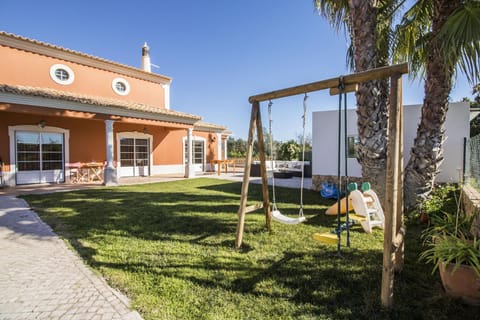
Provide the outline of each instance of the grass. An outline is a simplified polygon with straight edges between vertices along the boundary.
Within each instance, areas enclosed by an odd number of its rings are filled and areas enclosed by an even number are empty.
[[[261,210],[247,215],[243,248],[239,251],[233,250],[241,185],[233,182],[205,178],[189,180],[134,186],[128,186],[43,195],[29,195],[24,198],[56,232],[66,239],[88,264],[104,276],[111,285],[126,293],[131,299],[132,305],[146,319],[473,319],[478,316],[478,309],[464,305],[460,301],[448,299],[443,293],[438,275],[431,275],[431,267],[419,262],[417,257],[421,248],[420,225],[410,222],[407,238],[405,266],[403,272],[395,277],[394,306],[391,310],[382,309],[379,302],[382,264],[383,234],[379,229],[370,235],[364,233],[359,225],[351,231],[351,248],[342,248],[343,258],[334,256],[336,247],[312,241],[312,233],[329,231],[335,227],[336,218],[324,216],[323,212],[332,202],[321,198],[318,193],[306,191],[304,196],[306,223],[294,226],[273,224],[273,231],[269,232],[264,228],[264,216]],[[295,216],[298,212],[299,190],[276,188],[278,206],[284,214]],[[261,186],[251,185],[249,198],[252,204],[260,199]]]

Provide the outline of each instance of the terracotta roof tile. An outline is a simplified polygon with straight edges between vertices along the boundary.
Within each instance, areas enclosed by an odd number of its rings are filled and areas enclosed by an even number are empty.
[[[0,92],[21,95],[32,96],[67,101],[98,106],[105,106],[128,110],[139,111],[147,113],[176,117],[191,120],[200,120],[201,116],[166,109],[162,109],[144,104],[108,98],[84,95],[47,88],[42,88],[26,86],[0,84]]]
[[[219,125],[205,122],[201,121],[199,121],[195,123],[195,127],[207,129],[222,130],[226,130],[226,127],[224,126]]]

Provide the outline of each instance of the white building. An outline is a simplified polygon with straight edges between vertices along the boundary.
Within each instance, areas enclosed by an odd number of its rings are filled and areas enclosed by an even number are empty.
[[[312,135],[312,176],[317,183],[337,174],[338,140],[338,110],[313,112]],[[468,138],[470,129],[469,122],[470,107],[468,102],[459,102],[450,104],[446,120],[446,139],[443,152],[444,160],[440,167],[440,172],[435,181],[439,182],[458,182],[463,169],[464,143],[464,138]],[[421,105],[406,105],[404,109],[404,165],[408,162],[415,137],[421,114]],[[349,150],[354,150],[353,145],[358,140],[357,121],[357,116],[355,108],[347,111],[347,131]],[[353,153],[348,158],[348,175],[352,177],[361,177],[361,167]],[[342,144],[341,148],[342,170],[344,165],[344,141],[342,128]]]

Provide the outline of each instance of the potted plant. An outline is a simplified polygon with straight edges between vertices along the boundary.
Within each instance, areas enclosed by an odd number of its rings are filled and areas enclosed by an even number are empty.
[[[439,269],[440,274],[443,286],[448,295],[461,298],[468,303],[478,305],[480,305],[480,240],[476,238],[472,230],[472,226],[474,219],[473,215],[469,216],[462,210],[459,204],[454,210],[444,211],[442,209],[430,214],[431,225],[425,231],[423,235],[425,240],[426,250],[421,253],[420,258],[427,262],[433,264],[433,272]],[[455,190],[453,194],[459,192]],[[444,204],[448,207],[448,202]]]

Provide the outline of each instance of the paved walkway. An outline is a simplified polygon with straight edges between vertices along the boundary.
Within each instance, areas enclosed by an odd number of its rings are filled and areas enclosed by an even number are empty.
[[[100,319],[142,319],[138,313],[129,309],[129,302],[126,297],[112,289],[99,277],[86,267],[79,257],[66,247],[65,243],[52,231],[50,227],[41,221],[36,213],[29,209],[26,202],[11,195],[0,196],[0,319],[4,320],[17,319],[83,319],[87,320]]]

